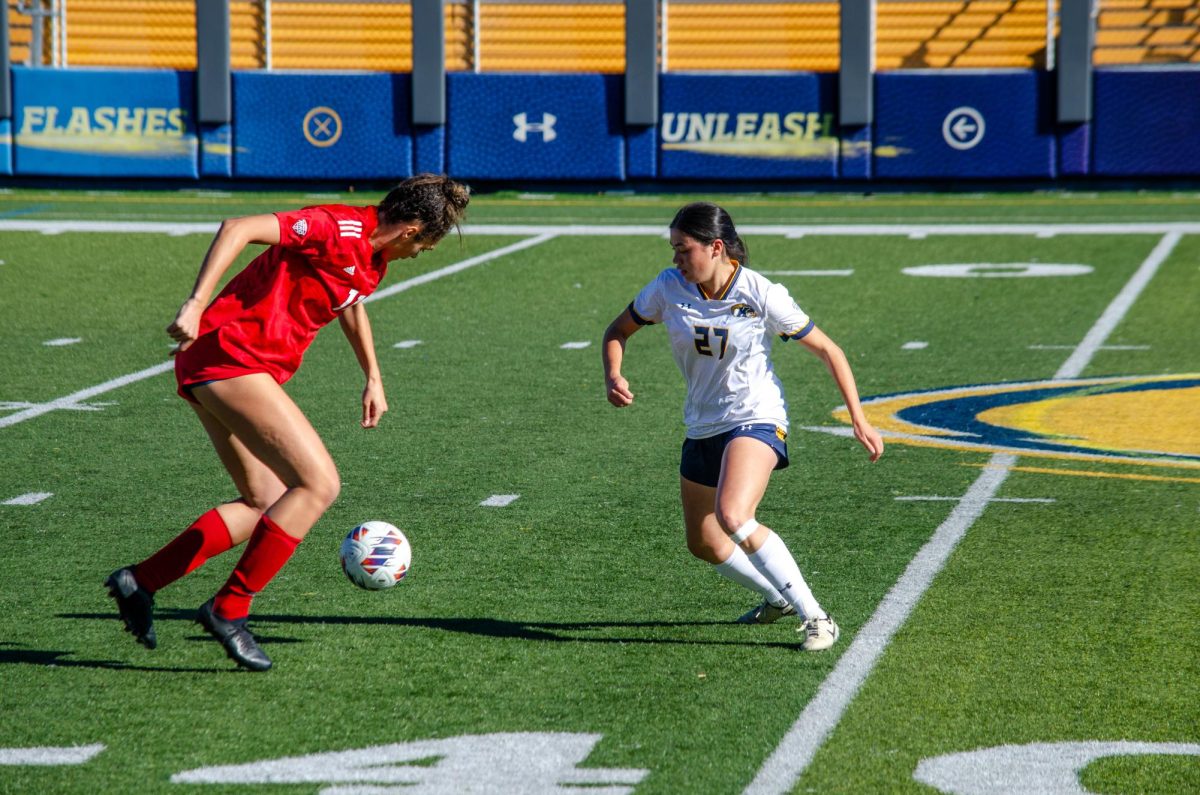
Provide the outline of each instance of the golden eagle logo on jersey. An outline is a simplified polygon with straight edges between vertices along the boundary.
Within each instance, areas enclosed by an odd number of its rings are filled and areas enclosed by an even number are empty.
[[[751,318],[758,317],[757,311],[752,307],[744,303],[739,303],[730,308],[730,314],[736,318]]]
[[[1200,374],[1186,374],[1049,380],[968,386],[874,397],[861,401],[869,421],[891,442],[983,452],[1000,452],[1036,457],[1095,461],[1189,469],[1200,468]],[[849,414],[841,407],[833,415],[849,423]]]

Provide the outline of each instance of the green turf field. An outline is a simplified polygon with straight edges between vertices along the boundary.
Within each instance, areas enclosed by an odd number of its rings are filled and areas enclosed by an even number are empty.
[[[266,674],[239,673],[192,616],[226,579],[234,552],[157,594],[158,650],[146,651],[124,633],[101,584],[111,570],[143,558],[216,503],[236,496],[169,373],[167,326],[189,289],[219,218],[331,201],[370,203],[377,194],[66,193],[9,189],[0,201],[0,792],[485,793],[999,793],[1003,792],[1192,793],[1200,790],[1200,193],[905,195],[734,195],[719,198],[743,228],[754,268],[772,275],[847,353],[888,451],[872,466],[836,414],[841,398],[818,362],[797,345],[776,345],[774,361],[790,398],[792,467],[776,474],[757,517],[782,534],[843,636],[829,653],[798,652],[795,619],[757,628],[730,623],[756,600],[687,555],[677,497],[683,384],[660,328],[632,339],[624,367],[637,401],[619,412],[605,402],[598,344],[606,325],[670,259],[665,226],[689,196],[498,194],[475,197],[465,238],[392,268],[369,310],[391,410],[374,432],[357,427],[361,373],[337,329],[322,332],[288,389],[321,433],[342,474],[342,495],[255,604],[251,624],[276,666]],[[337,565],[340,538],[366,518],[400,525],[415,547],[411,574],[394,589],[370,594],[351,587]],[[492,495],[520,495],[503,508],[480,505]]]

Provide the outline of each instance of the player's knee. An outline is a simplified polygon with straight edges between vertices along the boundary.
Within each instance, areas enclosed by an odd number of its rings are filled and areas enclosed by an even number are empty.
[[[753,514],[737,506],[732,506],[718,505],[716,512],[716,517],[723,530],[728,534],[732,535],[748,521],[753,520]]]
[[[733,523],[725,526],[730,539],[734,543],[740,545],[747,541],[761,525],[752,517],[748,517],[739,523]]]
[[[320,472],[310,477],[304,485],[323,510],[332,505],[336,500],[340,492],[341,484],[339,475],[335,467],[331,464]]]

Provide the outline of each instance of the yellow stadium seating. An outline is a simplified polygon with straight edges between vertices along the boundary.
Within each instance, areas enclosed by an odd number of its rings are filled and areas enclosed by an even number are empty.
[[[474,21],[479,33],[478,68],[486,71],[620,72],[624,70],[624,2],[580,4],[485,3],[479,6],[479,19]]]
[[[263,19],[263,4],[257,0],[231,0],[231,66],[235,69],[263,68],[267,63],[266,29],[271,28],[270,67],[284,69],[372,69],[406,71],[411,68],[411,18],[409,2],[312,3],[280,0],[270,3],[271,20]],[[67,57],[68,65],[143,67],[191,69],[195,67],[195,0],[68,0]],[[450,3],[446,4],[446,59],[448,69],[469,69],[470,48],[468,6]],[[21,61],[28,57],[29,19],[10,11],[14,59]]]
[[[1200,63],[1200,0],[1101,0],[1096,35],[1096,47],[1093,54],[1093,63],[1097,65],[1115,65],[1165,63]]]
[[[840,8],[837,2],[725,3],[696,3],[672,2],[667,4],[665,49],[668,69],[672,71],[755,70],[800,70],[835,71],[838,67],[840,52]]]
[[[888,0],[877,5],[877,34],[876,65],[879,70],[921,67],[946,68],[961,67],[1026,68],[1044,65],[1045,59],[1046,21],[1044,0],[959,0],[955,2],[908,2]]]
[[[446,65],[449,70],[621,72],[624,68],[624,2],[618,0],[589,3],[527,2],[446,2]],[[409,2],[312,2],[272,0],[267,21],[260,0],[231,0],[231,60],[234,69],[270,68],[281,69],[355,69],[403,71],[411,70],[411,11]],[[839,3],[834,0],[766,2],[704,2],[673,0],[666,4],[664,51],[669,71],[786,70],[837,70],[840,52]],[[879,70],[919,67],[1036,67],[1045,65],[1046,0],[880,0],[877,5],[876,64]],[[67,57],[68,65],[195,68],[195,0],[68,0]],[[1095,64],[1200,62],[1200,0],[1100,0],[1094,59]],[[31,37],[30,20],[9,7],[10,56],[14,63],[28,62]],[[473,63],[477,32],[479,64]]]
[[[23,15],[18,14],[14,8],[8,8],[8,24],[10,44],[9,58],[13,64],[23,64],[29,60],[32,35],[32,30],[29,18]]]

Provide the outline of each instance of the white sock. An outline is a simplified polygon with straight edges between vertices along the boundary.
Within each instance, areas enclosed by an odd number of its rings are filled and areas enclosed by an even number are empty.
[[[795,561],[783,540],[771,530],[763,545],[756,552],[748,554],[747,558],[762,575],[805,619],[822,618],[826,615],[807,585]]]
[[[715,570],[722,576],[759,594],[768,602],[777,607],[782,607],[788,603],[753,565],[744,551],[739,547],[735,545],[731,554],[724,562],[714,565]]]

